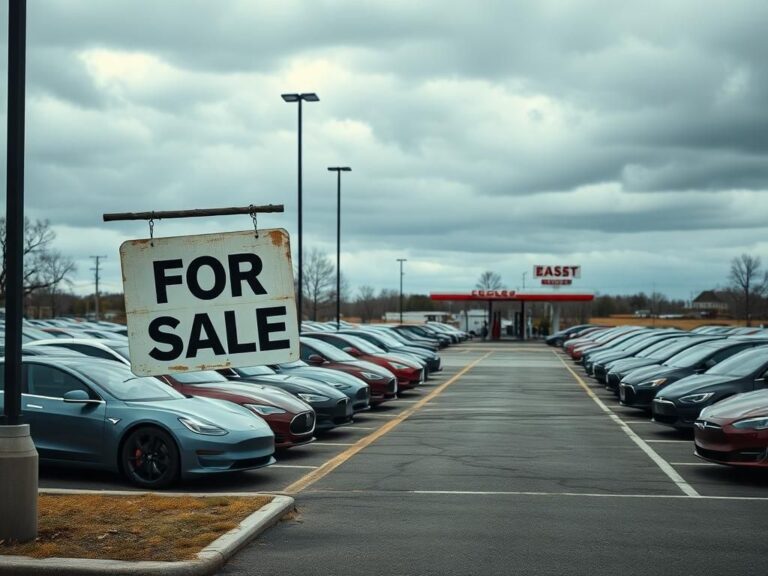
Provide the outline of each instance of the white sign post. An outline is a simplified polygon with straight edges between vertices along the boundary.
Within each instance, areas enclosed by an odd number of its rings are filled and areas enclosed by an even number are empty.
[[[251,366],[294,361],[299,358],[299,340],[289,239],[285,229],[268,230],[250,231],[127,241],[120,247],[132,372],[141,376],[242,366]]]

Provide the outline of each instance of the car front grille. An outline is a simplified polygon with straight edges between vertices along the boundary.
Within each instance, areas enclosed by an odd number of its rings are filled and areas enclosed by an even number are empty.
[[[678,413],[677,408],[672,402],[664,400],[656,399],[653,403],[653,416],[654,420],[663,423],[671,424],[676,422],[678,419]]]
[[[370,394],[370,389],[367,385],[366,387],[360,389],[356,394],[356,399],[359,400],[366,400],[369,398]]]
[[[315,425],[315,413],[307,411],[296,415],[291,422],[290,427],[291,433],[298,435],[311,433],[314,429]]]
[[[697,445],[696,452],[699,456],[710,460],[724,462],[742,462],[746,463],[759,462],[766,458],[766,448],[757,448],[730,452],[705,449]]]

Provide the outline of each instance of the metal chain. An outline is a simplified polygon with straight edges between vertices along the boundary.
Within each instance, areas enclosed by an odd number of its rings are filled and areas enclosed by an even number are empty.
[[[250,213],[253,223],[255,235],[255,238],[259,238],[258,228],[257,221],[257,212],[253,211],[253,206],[251,203],[250,207],[252,210]]]
[[[150,218],[148,221],[150,237],[150,246],[154,246],[153,238],[154,222],[154,218]]]

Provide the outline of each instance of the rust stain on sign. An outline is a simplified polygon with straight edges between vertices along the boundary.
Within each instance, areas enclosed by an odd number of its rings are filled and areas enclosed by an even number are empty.
[[[169,369],[173,371],[189,371],[189,366],[179,365],[177,366],[169,366]]]
[[[282,246],[284,237],[281,231],[277,230],[274,230],[269,233],[269,235],[273,245],[278,248]]]

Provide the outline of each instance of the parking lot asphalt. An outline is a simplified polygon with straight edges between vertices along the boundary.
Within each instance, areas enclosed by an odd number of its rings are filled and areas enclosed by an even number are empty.
[[[298,515],[269,530],[230,560],[220,574],[444,574],[644,574],[761,573],[768,501],[768,474],[762,471],[736,470],[703,463],[693,455],[692,438],[654,424],[643,413],[620,407],[611,393],[591,380],[563,354],[540,343],[470,342],[442,351],[445,370],[422,387],[381,408],[358,416],[354,424],[323,436],[314,444],[283,453],[276,466],[233,476],[184,484],[180,488],[187,491],[288,493],[296,499]],[[126,489],[117,477],[48,470],[41,473],[40,487]]]

